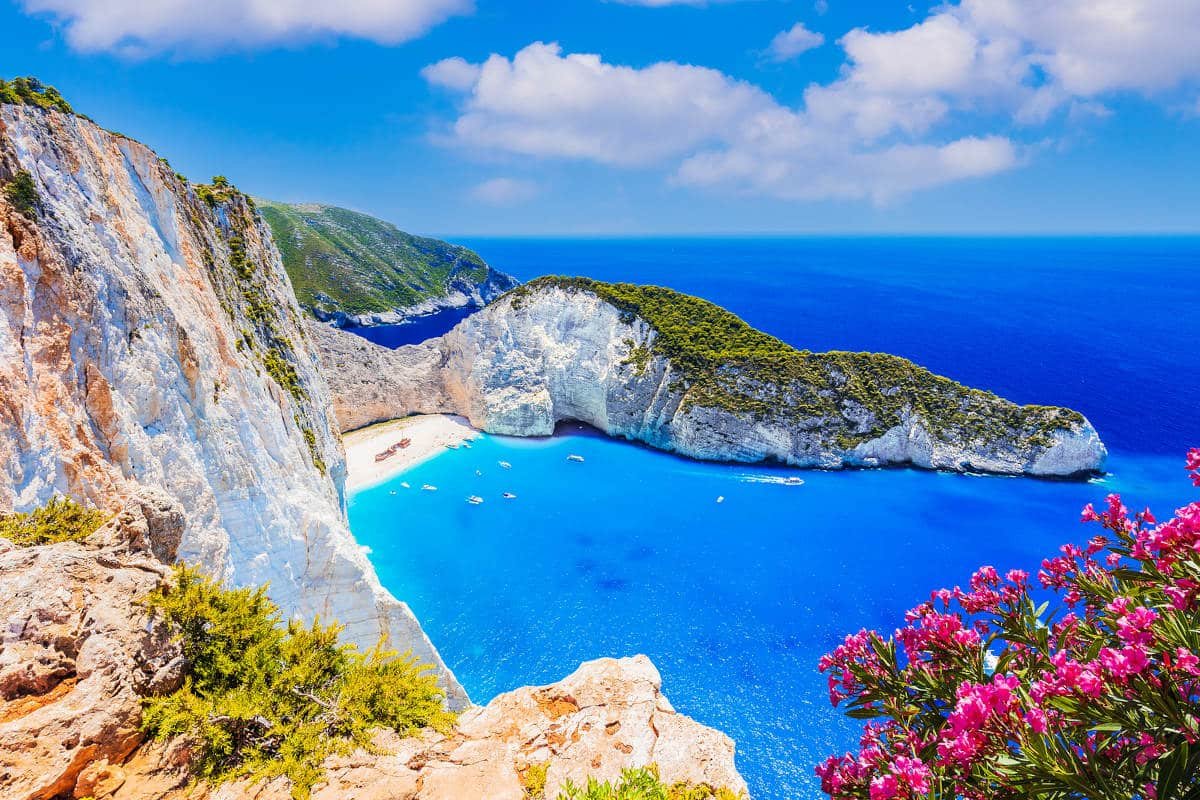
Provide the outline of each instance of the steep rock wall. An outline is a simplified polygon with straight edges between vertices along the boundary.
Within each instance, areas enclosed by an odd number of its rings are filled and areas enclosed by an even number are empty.
[[[588,291],[549,283],[516,290],[469,318],[439,340],[389,351],[326,328],[313,332],[333,390],[335,412],[343,430],[385,418],[440,411],[462,414],[484,431],[521,436],[549,435],[559,421],[580,420],[608,433],[699,459],[750,462],[773,460],[797,466],[826,468],[903,465],[935,469],[1053,477],[1077,477],[1101,470],[1107,452],[1093,428],[1082,416],[1062,409],[1017,406],[992,395],[959,386],[897,358],[865,354],[839,354],[830,367],[812,356],[828,383],[816,387],[798,380],[781,386],[735,364],[718,369],[718,380],[748,399],[754,410],[742,410],[712,399],[714,392],[662,353],[657,341],[660,334],[647,320]],[[870,396],[886,398],[890,416],[854,399],[854,391],[865,385]],[[922,410],[932,399],[954,414],[952,423]],[[813,396],[837,410],[817,415],[796,410],[814,405]],[[872,371],[882,362],[881,374],[901,374],[893,384]]]
[[[37,191],[37,207],[22,211],[0,196],[0,482],[0,509],[28,509],[61,492],[103,505],[135,483],[158,485],[187,508],[188,523],[179,554],[238,584],[270,583],[271,597],[288,612],[338,618],[354,641],[370,646],[383,634],[396,646],[437,664],[456,704],[466,698],[406,606],[388,595],[347,529],[343,491],[345,457],[329,411],[330,399],[286,275],[267,229],[245,197],[228,189],[207,190],[205,200],[147,147],[72,115],[22,106],[0,105],[0,181],[27,170]]]

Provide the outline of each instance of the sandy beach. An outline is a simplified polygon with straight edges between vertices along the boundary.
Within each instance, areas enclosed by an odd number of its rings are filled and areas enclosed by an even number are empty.
[[[464,418],[450,415],[418,415],[373,425],[343,434],[343,439],[347,457],[347,491],[353,492],[382,482],[402,471],[441,452],[449,445],[453,445],[478,437],[481,433],[470,426]],[[394,455],[381,462],[375,462],[375,456],[405,438],[412,439],[408,447],[396,450]]]

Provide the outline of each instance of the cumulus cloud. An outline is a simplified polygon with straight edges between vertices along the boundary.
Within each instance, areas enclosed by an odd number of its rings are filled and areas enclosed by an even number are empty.
[[[473,187],[468,194],[477,201],[491,205],[500,206],[511,206],[526,202],[536,197],[540,190],[538,185],[532,181],[502,177],[497,177],[483,182]]]
[[[914,25],[895,31],[852,30],[839,41],[846,59],[836,80],[807,87],[799,106],[786,105],[758,87],[705,67],[667,62],[637,68],[608,63],[596,54],[565,54],[556,44],[534,43],[509,58],[496,54],[480,65],[452,59],[426,68],[427,80],[461,93],[460,111],[443,135],[445,141],[471,148],[541,157],[579,159],[623,167],[665,168],[675,184],[723,188],[790,198],[868,198],[881,202],[915,191],[1020,167],[1038,147],[1020,144],[1046,138],[1033,129],[1055,116],[1078,123],[1111,113],[1106,101],[1116,93],[1135,92],[1153,96],[1200,83],[1200,4],[1161,0],[964,0],[956,5],[941,5]],[[801,41],[809,32],[802,27],[784,33]]]
[[[822,34],[808,30],[802,22],[798,22],[790,29],[780,32],[772,39],[767,52],[771,59],[780,62],[792,59],[823,44],[825,40]]]
[[[26,12],[51,15],[63,28],[69,45],[83,52],[110,51],[134,58],[162,52],[184,53],[246,48],[344,36],[360,38],[384,44],[394,44],[415,38],[452,15],[468,13],[473,9],[473,0],[344,0],[334,3],[303,0],[116,0],[18,0]]]

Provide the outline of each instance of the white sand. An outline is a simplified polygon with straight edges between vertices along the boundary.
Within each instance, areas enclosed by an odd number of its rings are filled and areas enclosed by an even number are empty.
[[[373,425],[344,434],[343,439],[347,456],[347,492],[353,492],[380,483],[413,466],[444,451],[449,446],[479,437],[480,433],[469,425],[464,418],[448,415],[419,415]],[[393,456],[381,462],[375,462],[375,455],[405,438],[413,440],[407,448],[398,449]]]

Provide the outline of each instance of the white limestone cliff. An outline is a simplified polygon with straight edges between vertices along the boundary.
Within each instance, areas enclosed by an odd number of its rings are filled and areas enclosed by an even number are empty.
[[[582,421],[607,433],[699,459],[747,462],[771,460],[797,466],[826,468],[903,465],[935,469],[1068,478],[1101,470],[1107,452],[1091,424],[1080,417],[1068,426],[1038,433],[1009,427],[983,439],[960,436],[906,406],[895,423],[882,430],[878,414],[862,404],[843,398],[836,417],[806,417],[790,412],[786,403],[806,387],[763,385],[759,376],[731,371],[723,376],[754,396],[778,402],[764,415],[693,401],[691,379],[655,349],[656,331],[645,319],[618,308],[589,290],[536,283],[506,296],[467,319],[442,338],[390,351],[328,327],[313,326],[314,337],[333,390],[334,411],[343,430],[412,413],[460,413],[483,431],[520,436],[550,435],[559,421]],[[961,412],[973,419],[1000,412],[1033,418],[1056,409],[1021,409],[992,395],[964,390]],[[882,394],[903,400],[911,385],[877,386]],[[840,447],[830,432],[834,430],[849,432],[854,438]]]
[[[351,640],[369,646],[385,635],[393,646],[436,664],[456,706],[467,699],[407,607],[387,593],[348,530],[343,492],[345,457],[329,408],[330,397],[288,280],[267,229],[242,195],[226,191],[207,203],[148,148],[79,117],[25,106],[0,106],[0,181],[27,170],[40,200],[36,211],[25,213],[0,196],[0,510],[32,508],[61,492],[105,506],[137,484],[155,484],[185,507],[188,521],[179,555],[239,585],[270,584],[270,597],[290,614],[338,618]]]

